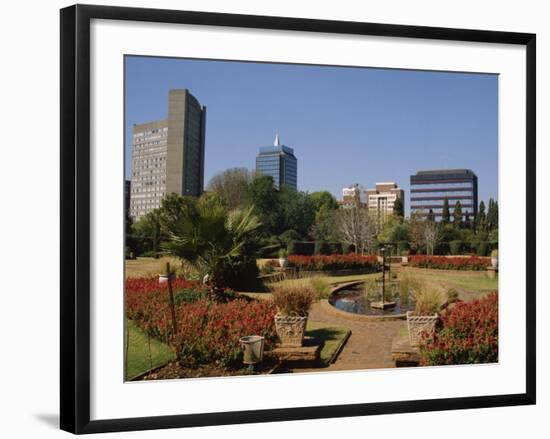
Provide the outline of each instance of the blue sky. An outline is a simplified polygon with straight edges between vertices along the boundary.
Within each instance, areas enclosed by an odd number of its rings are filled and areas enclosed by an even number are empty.
[[[132,124],[166,118],[168,90],[172,88],[187,88],[207,108],[205,185],[214,174],[232,167],[254,168],[259,147],[272,144],[277,129],[280,133],[281,143],[294,148],[298,161],[298,189],[305,191],[327,190],[340,199],[342,187],[354,183],[361,183],[366,189],[378,182],[396,181],[406,192],[406,205],[408,214],[409,176],[419,170],[442,168],[471,168],[479,177],[479,200],[498,199],[498,76],[494,75],[341,67],[336,67],[138,57],[127,57],[125,85],[126,113],[126,176],[130,174]]]

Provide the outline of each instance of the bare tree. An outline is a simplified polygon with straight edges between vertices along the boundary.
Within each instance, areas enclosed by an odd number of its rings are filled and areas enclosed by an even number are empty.
[[[434,249],[439,239],[439,225],[434,221],[429,220],[425,220],[423,227],[423,234],[425,245],[426,243],[427,254],[432,255],[434,254]]]
[[[423,215],[421,211],[420,213],[415,212],[411,214],[409,222],[409,231],[410,243],[412,248],[418,251],[425,243],[424,229],[425,223],[422,219]]]
[[[335,216],[335,224],[338,235],[342,242],[353,245],[358,253],[362,254],[373,251],[376,245],[376,229],[377,231],[376,219],[369,213],[368,209],[354,206],[343,208],[338,210]]]
[[[243,205],[246,201],[248,186],[255,176],[255,172],[244,168],[232,168],[215,175],[209,182],[207,186],[208,190],[216,193],[223,198],[229,209],[234,209]]]

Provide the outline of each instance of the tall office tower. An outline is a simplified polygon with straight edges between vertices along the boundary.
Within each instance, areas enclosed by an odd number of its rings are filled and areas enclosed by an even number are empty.
[[[440,170],[418,171],[417,174],[410,177],[410,201],[411,213],[417,213],[426,215],[432,210],[436,219],[441,219],[443,207],[446,198],[448,200],[451,216],[453,212],[456,201],[460,201],[463,215],[473,217],[477,216],[478,210],[478,180],[476,175],[472,170],[466,169],[452,169],[448,170]]]
[[[386,183],[376,183],[375,188],[366,190],[367,200],[367,205],[370,211],[376,214],[379,220],[383,221],[390,215],[394,213],[394,204],[398,198],[402,201],[404,207],[404,192],[402,188],[401,190],[395,182],[388,182]]]
[[[130,215],[135,219],[139,219],[152,210],[159,207],[162,199],[168,194],[200,196],[203,192],[204,180],[204,155],[206,110],[188,90],[169,90],[168,119],[133,125],[132,170],[130,204]]]
[[[256,159],[256,168],[257,172],[263,175],[267,175],[272,177],[276,188],[284,186],[297,190],[297,159],[294,154],[294,149],[281,144],[278,133],[277,132],[273,146],[261,147]]]

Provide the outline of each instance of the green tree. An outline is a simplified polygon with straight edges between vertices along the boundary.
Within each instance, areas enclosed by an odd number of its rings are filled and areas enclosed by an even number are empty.
[[[498,203],[491,198],[490,198],[488,207],[487,218],[487,230],[489,231],[493,230],[498,227]]]
[[[255,213],[259,218],[262,225],[261,234],[265,237],[269,237],[274,235],[278,235],[285,230],[281,230],[282,215],[281,208],[280,193],[275,187],[271,176],[260,175],[255,177],[249,185],[248,198],[248,205],[254,206]]]
[[[426,222],[422,220],[421,216],[417,213],[412,213],[408,222],[409,238],[411,249],[419,253],[425,245],[425,240],[424,229]]]
[[[403,201],[401,197],[397,197],[394,203],[393,210],[393,214],[397,216],[399,218],[403,218],[404,216],[404,206]]]
[[[326,191],[317,191],[319,192],[314,192],[307,195],[313,204],[316,212],[318,212],[321,210],[332,210],[340,208],[336,199],[330,192]]]
[[[478,214],[476,220],[476,230],[477,232],[486,231],[486,209],[485,204],[482,199],[479,205]]]
[[[388,216],[382,225],[378,234],[378,241],[381,243],[391,243],[398,242],[394,240],[396,228],[400,226],[401,222],[400,218],[397,215],[393,214]]]
[[[136,241],[137,241],[140,253],[153,251],[152,252],[156,253],[160,250],[160,246],[163,236],[161,232],[160,209],[154,209],[138,220],[132,225],[132,234]]]
[[[279,234],[287,230],[295,230],[303,239],[307,238],[311,229],[315,222],[315,206],[312,200],[305,193],[297,191],[284,187],[280,191],[279,195],[281,219]]]
[[[163,234],[166,236],[173,231],[173,225],[178,224],[182,219],[194,205],[197,201],[196,197],[186,196],[181,196],[175,193],[170,193],[161,200],[161,205],[158,212],[159,214],[159,218]]]
[[[442,213],[442,218],[441,220],[442,224],[449,224],[450,222],[450,211],[448,198],[446,197],[444,200],[443,208]]]
[[[195,266],[204,277],[204,281],[208,286],[213,297],[219,298],[222,294],[228,278],[237,270],[253,258],[257,240],[257,232],[261,225],[259,218],[255,215],[253,206],[228,211],[221,207],[208,202],[204,203],[197,202],[181,219],[174,227],[175,231],[171,235],[166,247],[171,253]]]
[[[462,209],[460,201],[458,201],[455,203],[453,215],[454,221],[454,225],[457,229],[462,227],[462,222],[463,216]]]
[[[248,198],[249,186],[253,179],[254,179],[255,173],[245,168],[232,168],[215,175],[209,182],[206,189],[219,195],[230,210],[241,206],[245,204]]]
[[[331,241],[336,240],[334,222],[335,213],[339,207],[337,200],[328,191],[321,191],[319,192],[314,192],[308,195],[315,208],[315,221],[309,233],[314,239],[324,241]]]

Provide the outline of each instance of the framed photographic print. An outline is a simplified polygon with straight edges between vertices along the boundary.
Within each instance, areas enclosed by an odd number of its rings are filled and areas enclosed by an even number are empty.
[[[74,433],[86,433],[535,404],[535,38],[534,34],[165,10],[76,5],[61,10],[61,428]]]

